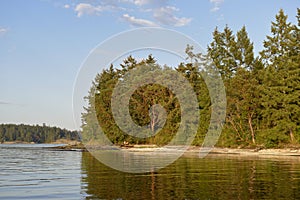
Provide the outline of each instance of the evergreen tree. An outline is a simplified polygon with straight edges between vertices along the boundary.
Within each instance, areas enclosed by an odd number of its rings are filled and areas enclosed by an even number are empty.
[[[258,84],[257,75],[260,66],[258,60],[259,59],[254,59],[253,44],[249,38],[245,27],[244,27],[234,35],[227,25],[222,33],[216,29],[213,34],[213,41],[208,48],[208,59],[211,59],[221,75],[222,75],[224,83],[226,87],[227,99],[227,115],[222,138],[220,142],[221,145],[228,145],[233,144],[237,145],[242,144],[246,145],[250,143],[255,144],[255,127],[258,124],[254,124],[253,119],[258,116],[257,109],[258,105],[257,98],[259,93],[257,89]]]
[[[236,42],[234,41],[235,39],[231,29],[227,26],[226,25],[223,32],[219,32],[217,27],[213,33],[213,42],[209,45],[207,50],[209,58],[212,59],[213,62],[216,67],[219,71],[221,75],[224,80],[228,79],[232,77],[236,71],[237,65],[236,61],[234,58],[233,52],[236,47]]]
[[[300,106],[299,100],[300,98],[300,84],[299,45],[299,25],[297,26],[293,25],[287,21],[288,16],[284,14],[283,10],[280,10],[276,17],[276,21],[272,22],[271,31],[272,35],[267,37],[267,38],[264,42],[264,50],[260,53],[263,61],[266,68],[264,76],[264,85],[265,85],[263,93],[262,102],[263,109],[262,111],[264,128],[267,129],[267,132],[272,143],[279,144],[288,142],[288,135],[290,143],[295,143],[295,135],[297,130],[299,130]]]
[[[80,139],[77,131],[70,131],[65,129],[61,129],[56,127],[43,126],[35,125],[35,126],[20,124],[21,125],[11,124],[0,124],[0,142],[7,142],[11,141],[24,142],[47,143],[55,142],[57,139],[78,140]]]

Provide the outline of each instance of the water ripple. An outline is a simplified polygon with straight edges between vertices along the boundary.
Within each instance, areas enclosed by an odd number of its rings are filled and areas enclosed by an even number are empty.
[[[32,145],[28,146],[20,145],[0,145],[0,198],[9,200],[10,199],[82,199],[84,194],[81,194],[81,182],[80,184],[81,176],[81,153],[79,152],[55,151],[43,148],[45,146],[39,145],[36,146]]]

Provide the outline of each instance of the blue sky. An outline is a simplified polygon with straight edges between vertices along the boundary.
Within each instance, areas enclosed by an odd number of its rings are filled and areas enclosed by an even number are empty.
[[[183,1],[177,0],[173,1],[159,0],[67,0],[29,0],[25,1],[9,0],[2,0],[0,6],[0,123],[11,123],[40,124],[45,123],[52,126],[58,126],[70,129],[77,128],[73,120],[72,103],[72,92],[77,73],[82,63],[92,49],[106,39],[118,33],[140,27],[157,26],[178,31],[194,39],[204,48],[211,42],[212,33],[217,25],[222,30],[226,24],[235,32],[245,25],[251,39],[254,43],[256,53],[262,49],[262,42],[270,32],[270,25],[281,7],[289,17],[289,21],[296,23],[295,17],[297,8],[300,4],[300,0],[266,0],[262,1],[256,0],[249,1],[233,0],[195,0]]]

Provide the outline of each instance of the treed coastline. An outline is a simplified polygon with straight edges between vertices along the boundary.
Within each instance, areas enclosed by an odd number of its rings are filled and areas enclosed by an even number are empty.
[[[32,143],[30,142],[39,143],[48,143],[55,142],[55,141],[63,139],[68,140],[80,140],[79,136],[78,131],[71,131],[66,129],[62,129],[57,127],[52,127],[44,125],[43,126],[37,125],[28,125],[22,124],[18,125],[14,124],[0,124],[0,141],[1,143],[6,142],[21,142]]]
[[[162,128],[162,124],[159,120],[158,114],[148,108],[156,104],[162,105],[167,110],[167,119],[162,129],[157,135],[143,139],[134,137],[126,134],[118,127],[114,119],[111,107],[111,100],[114,88],[119,81],[123,81],[129,71],[133,69],[141,71],[141,66],[147,65],[155,70],[159,70],[163,73],[167,70],[174,69],[185,77],[191,84],[198,96],[200,115],[200,124],[193,145],[201,145],[207,132],[211,113],[211,103],[207,87],[201,75],[210,73],[212,69],[218,71],[222,78],[226,89],[227,101],[226,118],[221,136],[217,145],[221,147],[255,147],[270,148],[292,146],[299,146],[300,139],[300,9],[297,9],[297,24],[290,23],[283,10],[279,11],[271,25],[271,34],[267,36],[263,43],[263,49],[256,58],[253,51],[254,46],[244,26],[235,34],[227,25],[221,32],[217,27],[213,33],[213,41],[208,45],[206,54],[195,53],[192,46],[188,46],[186,50],[188,58],[185,63],[178,63],[178,66],[160,66],[152,55],[138,62],[134,57],[130,56],[119,66],[113,66],[97,75],[89,93],[86,98],[89,104],[82,116],[83,122],[82,128],[84,142],[91,142],[104,139],[93,135],[99,127],[94,125],[100,124],[103,131],[110,141],[116,144],[121,144],[125,141],[134,144],[154,144],[163,145],[168,143],[177,132],[180,122],[180,106],[178,100],[171,91],[161,85],[151,84],[140,87],[132,94],[129,104],[129,111],[133,121],[142,126],[148,125],[150,130]],[[199,64],[206,67],[200,69]],[[213,66],[209,65],[212,60]]]

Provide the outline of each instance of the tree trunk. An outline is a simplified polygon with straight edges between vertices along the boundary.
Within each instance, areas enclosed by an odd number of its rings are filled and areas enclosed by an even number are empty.
[[[291,142],[292,143],[294,143],[294,139],[295,140],[293,132],[291,128],[290,129],[290,133],[289,131]]]
[[[252,124],[252,120],[251,116],[248,116],[248,120],[249,126],[251,132],[252,142],[253,144],[257,143],[255,141],[255,135]]]
[[[150,128],[153,133],[155,132],[155,126],[157,122],[157,112],[156,114],[155,109],[153,105],[152,108],[150,110]]]
[[[233,118],[229,116],[228,118],[227,118],[230,123],[235,131],[236,131],[236,133],[242,142],[243,141],[244,141],[240,134],[239,135],[239,131],[235,124],[233,119],[231,119]]]

